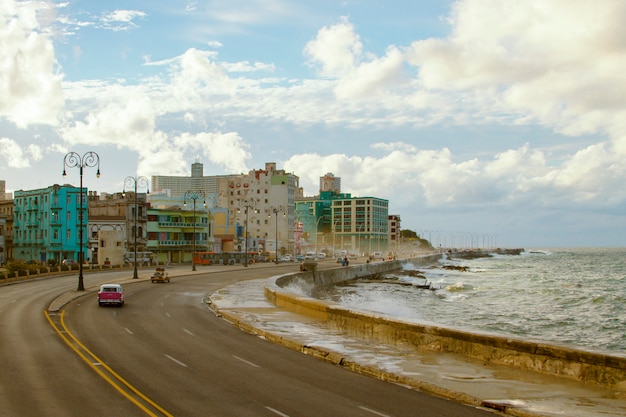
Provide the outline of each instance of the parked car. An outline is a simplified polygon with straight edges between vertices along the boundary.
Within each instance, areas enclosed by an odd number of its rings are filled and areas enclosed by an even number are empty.
[[[297,255],[296,255],[295,259],[300,262],[304,261],[305,257],[303,255],[299,254]]]
[[[293,257],[292,259],[291,255],[284,255],[279,258],[278,259],[279,262],[291,262],[293,261]]]
[[[116,305],[120,306],[120,307],[124,305],[124,292],[123,287],[119,284],[102,284],[98,293],[98,302],[99,306],[110,305]]]
[[[72,259],[63,259],[62,264],[65,265],[76,265],[77,263],[78,262]]]
[[[324,252],[321,252],[317,253],[316,257],[319,259],[324,259],[326,258],[326,254]]]
[[[305,260],[312,260],[316,259],[316,253],[314,252],[307,252],[304,257]]]

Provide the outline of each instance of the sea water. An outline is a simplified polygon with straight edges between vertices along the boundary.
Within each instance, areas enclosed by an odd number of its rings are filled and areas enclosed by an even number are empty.
[[[621,352],[626,352],[626,248],[576,248],[572,249],[549,249],[527,250],[519,255],[498,255],[468,260],[451,257],[442,259],[436,266],[415,268],[407,265],[404,272],[387,275],[383,281],[373,280],[359,281],[335,287],[322,297],[352,308],[413,322],[438,325],[469,331],[482,332],[584,347]],[[422,276],[416,276],[415,272],[407,269],[418,269]]]

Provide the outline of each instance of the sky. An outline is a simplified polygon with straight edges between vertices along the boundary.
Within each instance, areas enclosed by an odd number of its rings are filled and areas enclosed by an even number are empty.
[[[0,27],[0,178],[9,191],[44,188],[54,184],[79,184],[79,169],[69,169],[63,179],[64,157],[68,152],[97,152],[102,176],[97,180],[94,168],[85,167],[83,185],[98,192],[121,192],[126,176],[189,175],[192,162],[203,162],[205,175],[237,174],[264,168],[267,161],[298,176],[305,195],[312,196],[319,192],[319,178],[329,172],[342,179],[342,193],[388,199],[390,214],[400,214],[403,227],[441,244],[463,235],[505,247],[626,246],[626,70],[626,2],[619,0],[405,0],[301,0],[193,0],[23,1],[2,0]]]

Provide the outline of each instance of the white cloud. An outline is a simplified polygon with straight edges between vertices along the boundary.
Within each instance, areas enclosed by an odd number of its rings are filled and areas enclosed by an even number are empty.
[[[134,22],[138,19],[146,16],[146,12],[135,10],[114,10],[114,11],[105,13],[100,19],[102,28],[109,29],[115,31],[125,31],[139,26]]]
[[[55,56],[53,44],[38,21],[38,12],[48,10],[48,5],[35,2],[18,2],[7,0],[0,9],[0,43],[2,47],[2,53],[0,57],[0,117],[5,117],[19,127],[24,128],[33,124],[41,124],[56,125],[64,102],[61,88],[62,76],[56,72]]]
[[[339,78],[352,72],[358,64],[361,57],[363,46],[359,36],[355,32],[353,26],[345,17],[342,22],[329,27],[322,28],[318,33],[315,39],[307,43],[304,53],[312,65],[318,67],[320,75],[324,77]]]
[[[407,53],[408,62],[419,67],[419,77],[425,88],[460,94],[477,89],[490,92],[491,102],[506,106],[510,112],[525,113],[567,135],[593,134],[610,132],[613,124],[621,122],[626,114],[626,97],[619,86],[626,85],[626,27],[623,23],[626,18],[626,3],[614,0],[603,0],[592,2],[581,0],[527,1],[467,0],[456,3],[450,21],[452,32],[448,38],[415,41]],[[486,111],[493,110],[485,99],[482,103]],[[614,141],[623,142],[626,138],[622,136],[613,136]]]
[[[141,11],[133,10],[117,10],[108,13],[103,16],[103,20],[107,22],[131,22],[135,19],[139,17],[145,17],[146,13]]]
[[[11,139],[2,137],[0,140],[0,149],[2,149],[2,152],[0,152],[0,157],[6,161],[6,165],[13,168],[26,168],[30,166],[29,160],[26,157],[23,150],[17,142]]]

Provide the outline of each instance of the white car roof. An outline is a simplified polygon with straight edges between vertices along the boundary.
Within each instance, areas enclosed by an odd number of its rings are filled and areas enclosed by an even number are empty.
[[[105,288],[116,288],[120,289],[123,287],[119,284],[102,284],[100,288],[102,289]]]

